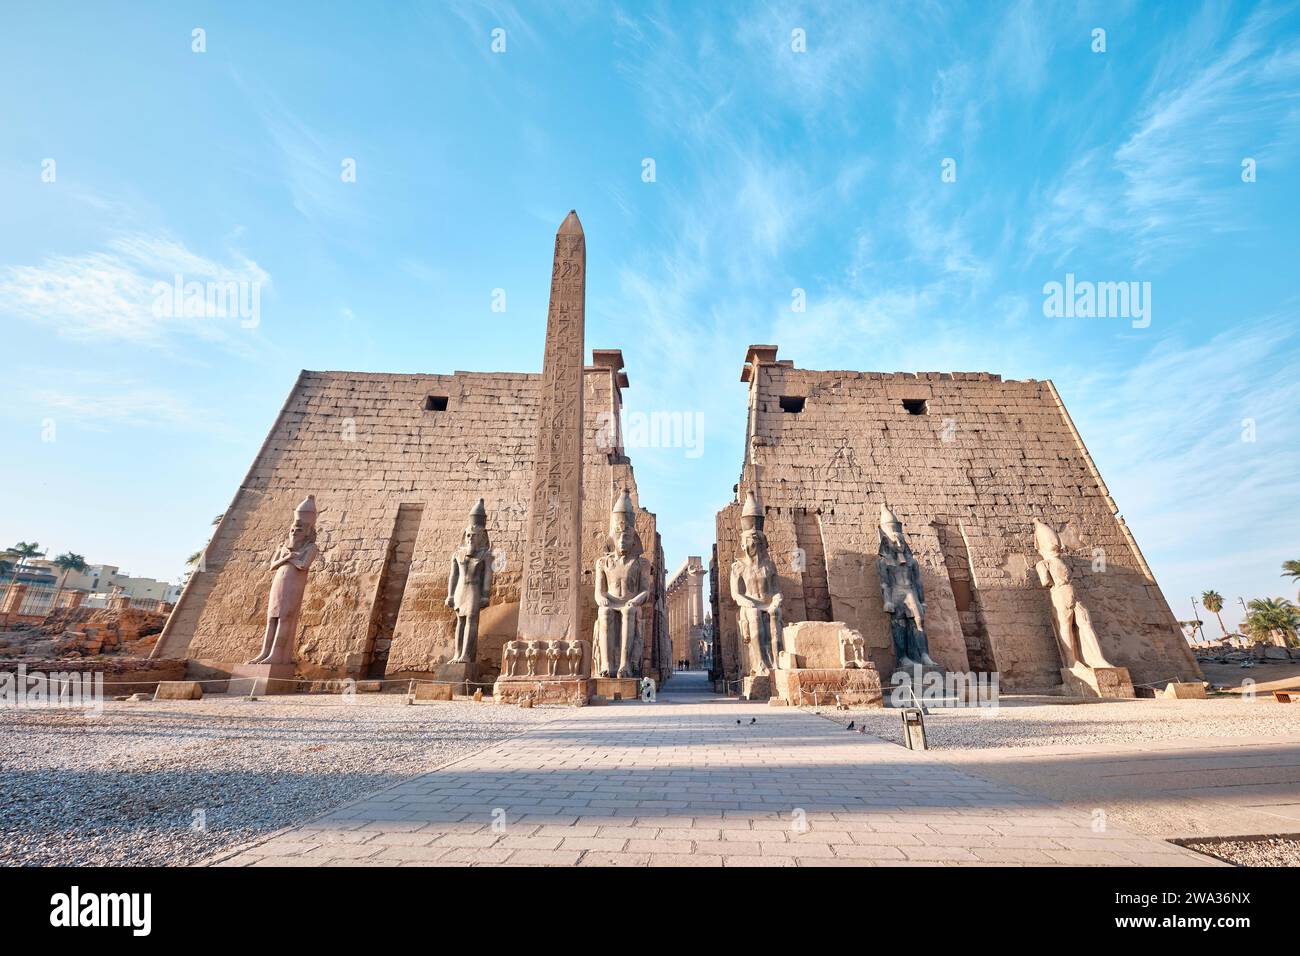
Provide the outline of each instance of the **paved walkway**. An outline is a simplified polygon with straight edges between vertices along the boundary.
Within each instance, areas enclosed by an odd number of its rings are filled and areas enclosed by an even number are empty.
[[[1174,740],[1121,742],[1098,745],[1072,745],[933,752],[945,762],[987,778],[1040,793],[1044,798],[1083,810],[1104,806],[1114,823],[1160,837],[1216,837],[1300,833],[1300,738],[1286,739],[1183,738]]]
[[[1149,837],[1116,831],[1094,832],[1091,817],[869,736],[853,733],[812,714],[714,697],[700,672],[677,674],[654,705],[631,702],[568,711],[556,720],[434,772],[407,781],[231,855],[220,865],[682,865],[686,866],[935,865],[1214,865],[1205,857]]]

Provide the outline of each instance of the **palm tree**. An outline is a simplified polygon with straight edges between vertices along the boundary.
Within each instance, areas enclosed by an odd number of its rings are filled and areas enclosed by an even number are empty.
[[[181,583],[183,587],[188,584],[189,580],[196,570],[203,570],[203,564],[206,548],[201,550],[193,552],[187,559],[185,563],[188,569],[183,576]]]
[[[1202,606],[1207,610],[1215,614],[1224,636],[1228,635],[1220,614],[1223,607],[1223,597],[1216,591],[1212,590],[1208,590],[1202,593],[1201,600]]]
[[[1291,578],[1294,581],[1300,581],[1300,560],[1288,560],[1283,562],[1282,567],[1282,576]]]
[[[203,549],[192,553],[187,559],[185,563],[190,570],[186,572],[184,579],[186,584],[195,570],[204,570],[203,566],[207,545]],[[214,528],[224,519],[225,513],[224,512],[215,516],[212,520],[211,524]],[[211,537],[208,543],[211,544]]]
[[[1246,631],[1258,640],[1267,640],[1278,634],[1283,636],[1285,645],[1293,641],[1300,626],[1300,609],[1286,598],[1262,598],[1251,600],[1248,604],[1248,614],[1244,626]]]
[[[58,585],[55,594],[53,607],[57,607],[57,603],[69,574],[74,571],[78,573],[86,572],[88,566],[83,556],[75,553],[68,552],[60,555],[55,559],[54,564],[62,570]]]
[[[13,571],[15,583],[19,574],[28,560],[43,555],[39,548],[39,544],[35,542],[19,542],[9,549],[7,553],[17,556],[19,560]]]

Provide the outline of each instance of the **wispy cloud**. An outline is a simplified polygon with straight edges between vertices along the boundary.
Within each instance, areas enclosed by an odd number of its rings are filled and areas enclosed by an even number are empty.
[[[1209,3],[1201,8],[1181,40],[1158,63],[1139,110],[1123,141],[1083,152],[1046,193],[1043,212],[1031,230],[1030,243],[1037,251],[1059,254],[1101,234],[1122,235],[1135,244],[1135,259],[1142,264],[1164,251],[1185,250],[1202,242],[1207,233],[1223,233],[1245,228],[1239,163],[1250,156],[1265,165],[1300,141],[1300,115],[1295,92],[1300,80],[1300,42],[1293,36],[1270,32],[1287,9],[1268,5],[1252,11],[1224,45],[1213,45],[1232,26],[1225,21],[1232,7]]]
[[[276,151],[281,179],[291,198],[293,206],[305,219],[322,228],[333,227],[342,222],[371,219],[360,199],[362,184],[368,173],[360,142],[320,133],[273,95],[261,89],[251,89],[236,77],[238,83],[248,94]],[[350,164],[347,173],[356,177],[350,181],[344,179],[345,163]]]
[[[1295,540],[1300,530],[1300,435],[1294,412],[1300,405],[1300,382],[1293,373],[1300,355],[1295,314],[1283,313],[1240,324],[1194,345],[1168,338],[1130,368],[1106,367],[1078,371],[1061,391],[1122,511],[1141,516],[1135,531],[1170,598],[1212,586],[1250,595],[1263,584],[1258,573],[1290,557],[1277,543]]]
[[[8,401],[0,405],[5,417],[32,423],[49,419],[57,426],[73,424],[92,431],[110,432],[122,427],[225,434],[227,429],[215,421],[211,414],[202,412],[185,395],[132,376],[90,369],[44,368],[23,373]]]
[[[65,337],[84,340],[123,340],[141,345],[161,345],[179,336],[195,336],[208,340],[224,340],[239,328],[237,320],[183,315],[155,308],[162,287],[172,288],[178,274],[184,282],[257,284],[265,293],[271,278],[256,262],[234,251],[226,263],[196,254],[179,241],[165,236],[130,235],[110,240],[104,250],[69,256],[52,256],[35,265],[13,265],[0,268],[0,313],[48,326]]]

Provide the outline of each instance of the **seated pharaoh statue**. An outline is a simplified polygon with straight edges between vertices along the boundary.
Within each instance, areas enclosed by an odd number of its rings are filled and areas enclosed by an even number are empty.
[[[593,674],[598,677],[630,678],[640,675],[643,644],[640,609],[649,596],[653,582],[649,562],[643,557],[641,540],[635,524],[636,514],[629,492],[625,487],[616,498],[611,511],[610,530],[606,553],[597,559],[595,566],[595,598],[598,606],[593,638]]]

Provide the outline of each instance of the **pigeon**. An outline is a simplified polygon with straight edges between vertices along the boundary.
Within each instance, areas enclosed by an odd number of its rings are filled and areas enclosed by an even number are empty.
[[[756,724],[756,717],[752,718],[751,719],[750,723],[751,725]]]
[[[866,732],[865,726],[862,726],[857,728],[857,732],[860,734],[865,734]]]
[[[855,721],[851,720],[849,724],[847,725],[846,730],[851,731],[855,729]]]

